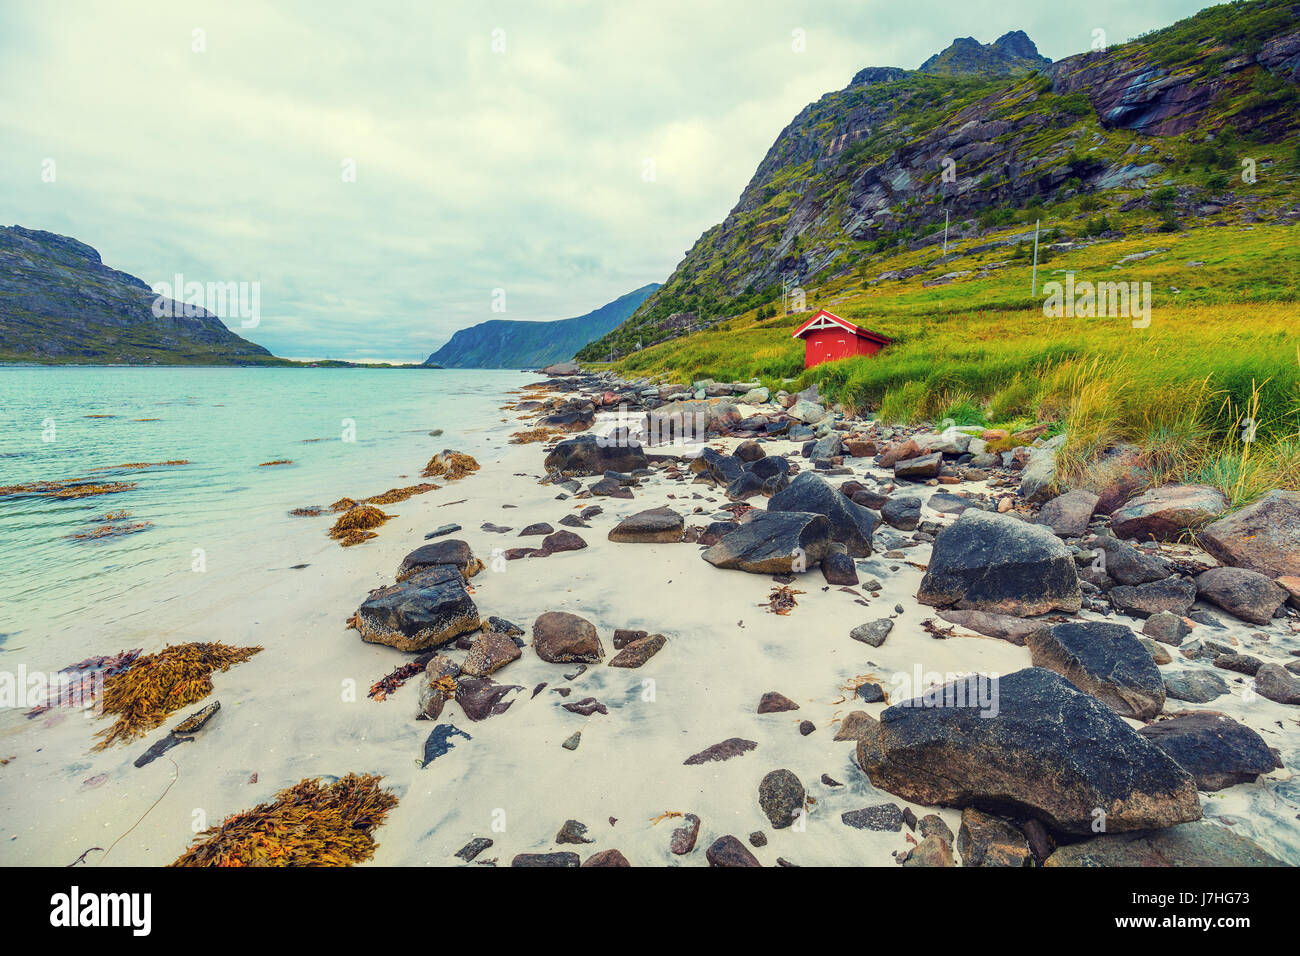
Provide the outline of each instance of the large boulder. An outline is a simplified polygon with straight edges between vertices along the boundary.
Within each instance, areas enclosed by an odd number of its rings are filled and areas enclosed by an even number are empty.
[[[1167,753],[1194,778],[1201,791],[1217,791],[1237,784],[1254,782],[1259,775],[1275,770],[1276,762],[1266,743],[1258,733],[1224,715],[1211,712],[1185,714],[1151,724],[1138,732]]]
[[[1181,616],[1186,614],[1195,602],[1198,590],[1194,581],[1174,575],[1162,580],[1131,586],[1126,585],[1113,587],[1108,595],[1115,609],[1132,617],[1143,618],[1162,612],[1168,612]]]
[[[742,414],[729,397],[674,401],[659,406],[648,413],[646,421],[647,432],[655,444],[677,439],[696,443],[704,441],[708,435],[722,432],[742,421]]]
[[[1081,690],[1104,702],[1120,715],[1146,721],[1154,718],[1163,708],[1166,695],[1162,677],[1152,655],[1127,626],[1107,622],[1082,621],[1060,623],[1038,629],[1029,635],[1027,642],[1034,667],[1045,667],[1063,676]]]
[[[968,806],[962,812],[960,828],[957,836],[956,849],[961,854],[963,866],[1004,867],[1019,868],[1033,866],[1033,857],[1025,836],[1009,822]]]
[[[1037,516],[1037,522],[1048,527],[1060,537],[1079,537],[1085,534],[1099,499],[1097,495],[1082,489],[1074,489],[1045,503]]]
[[[1288,598],[1289,593],[1264,574],[1244,568],[1220,567],[1204,571],[1196,577],[1195,582],[1198,596],[1218,606],[1238,618],[1257,624],[1266,624]]]
[[[1042,621],[988,612],[950,608],[939,611],[939,618],[984,635],[1007,641],[1018,646],[1024,646],[1029,635],[1043,626]]]
[[[627,472],[647,467],[647,460],[643,448],[637,443],[613,441],[590,435],[585,435],[560,442],[547,456],[544,464],[548,473],[557,472],[565,476],[579,476],[602,475],[607,471]]]
[[[443,565],[415,574],[401,583],[373,590],[351,620],[364,641],[388,645],[404,651],[418,651],[445,644],[480,627],[479,613],[465,586],[464,578],[456,567]]]
[[[1095,541],[1099,568],[1107,574],[1118,584],[1132,586],[1167,579],[1173,572],[1173,566],[1159,555],[1151,554],[1110,536],[1098,536]]]
[[[1200,819],[1201,810],[1194,781],[1173,759],[1141,736],[1110,709],[1054,672],[1033,666],[998,679],[973,676],[930,690],[921,698],[896,704],[883,711],[878,740],[862,739],[858,745],[858,761],[876,787],[920,804],[978,808],[995,813],[1030,815],[1061,834],[1089,835],[1101,819],[1108,833],[1154,828]]]
[[[1196,703],[1208,703],[1229,692],[1229,687],[1222,677],[1210,670],[1184,670],[1165,676],[1164,681],[1167,699],[1172,699]]]
[[[666,506],[640,512],[624,519],[608,533],[608,537],[611,541],[623,543],[664,543],[681,542],[684,530],[684,518]]]
[[[831,524],[824,515],[791,511],[785,512],[759,511],[753,513],[751,520],[731,532],[701,554],[703,559],[716,567],[766,574],[804,572],[819,563],[829,550],[831,542]]]
[[[1275,490],[1256,502],[1210,524],[1203,529],[1198,537],[1200,545],[1225,565],[1247,568],[1274,577],[1300,575],[1300,492]]]
[[[1293,705],[1300,705],[1300,681],[1281,665],[1273,663],[1266,663],[1259,666],[1254,675],[1254,689],[1261,696],[1278,703]]]
[[[1153,832],[1102,835],[1089,840],[1062,847],[1051,854],[1043,864],[1049,867],[1276,867],[1286,865],[1252,841],[1216,824],[1205,822],[1194,822]]]
[[[942,463],[942,455],[937,452],[901,460],[896,462],[893,469],[895,477],[900,479],[921,480],[937,477]]]
[[[768,512],[798,512],[825,515],[830,523],[832,540],[845,544],[850,557],[865,557],[872,553],[871,538],[881,519],[875,513],[853,502],[842,494],[823,478],[811,472],[805,472],[798,475],[789,486],[773,495],[768,503]]]
[[[1223,493],[1212,487],[1200,485],[1168,485],[1149,490],[1132,499],[1111,514],[1112,527],[1116,535],[1125,538],[1136,538],[1140,540],[1176,540],[1189,530],[1195,531],[1227,509],[1228,503]]]
[[[1005,515],[970,508],[939,534],[934,543],[931,558],[917,594],[917,601],[934,607],[982,610],[1019,616],[1040,614],[1055,610],[1074,613],[1081,609],[1081,593],[1073,554],[1062,541],[1045,528]]]
[[[535,652],[542,660],[553,663],[567,663],[571,662],[598,663],[605,655],[594,625],[573,613],[552,611],[541,614],[533,624],[532,641]]]
[[[797,421],[807,424],[815,424],[821,422],[827,415],[825,408],[819,404],[803,399],[798,399],[788,410],[789,416]]]
[[[409,553],[402,561],[397,572],[396,581],[400,583],[420,572],[443,566],[454,566],[467,580],[483,568],[483,562],[475,557],[468,543],[458,539],[444,539],[420,547]]]

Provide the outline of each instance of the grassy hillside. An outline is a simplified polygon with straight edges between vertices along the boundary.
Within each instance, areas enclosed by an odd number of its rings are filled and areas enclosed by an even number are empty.
[[[623,325],[578,354],[592,361],[728,319],[780,301],[783,277],[807,288],[855,274],[878,274],[900,253],[938,242],[948,215],[954,235],[970,238],[1044,212],[1057,223],[1076,222],[1068,234],[1076,239],[1089,220],[1104,233],[1125,201],[1141,203],[1166,232],[1194,222],[1202,206],[1254,202],[1267,220],[1294,201],[1272,174],[1247,187],[1238,179],[1243,158],[1291,164],[1299,148],[1300,94],[1291,60],[1300,5],[1286,0],[1259,0],[1215,7],[1134,41],[1064,60],[1025,77],[934,76],[890,69],[865,70],[845,89],[827,94],[801,112],[779,136],[725,221],[705,231],[662,288]],[[693,312],[690,326],[672,317]]]
[[[1299,487],[1300,462],[1300,225],[1238,225],[1196,227],[1177,233],[1141,233],[1112,241],[1084,241],[1062,248],[1043,247],[1048,261],[1039,263],[1039,298],[1030,299],[1031,261],[1018,256],[1020,243],[957,259],[905,281],[841,278],[812,291],[809,309],[823,308],[896,339],[883,353],[803,369],[803,344],[790,334],[808,315],[768,316],[764,308],[747,311],[715,328],[634,353],[616,364],[619,372],[684,382],[705,377],[727,380],[761,379],[771,388],[803,388],[812,383],[851,409],[897,424],[950,418],[960,424],[1016,425],[1047,421],[1069,432],[1068,457],[1081,468],[1112,442],[1128,440],[1147,450],[1153,466],[1167,477],[1206,479],[1242,501],[1271,486]],[[1079,280],[1151,282],[1151,324],[1139,329],[1126,317],[1050,318],[1043,316],[1042,284],[1063,280],[1067,270]],[[924,252],[909,252],[884,260],[885,271],[901,271],[925,258]],[[1239,441],[1246,418],[1256,420],[1254,448]],[[952,271],[972,273],[928,288],[922,283]],[[1125,256],[1163,250],[1116,267]],[[1013,241],[1022,231],[1012,228],[996,235]]]

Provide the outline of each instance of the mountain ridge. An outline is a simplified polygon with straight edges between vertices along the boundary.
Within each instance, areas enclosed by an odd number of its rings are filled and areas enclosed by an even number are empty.
[[[1287,0],[1255,0],[1212,8],[1123,44],[1068,57],[1034,72],[1002,76],[940,75],[880,66],[860,70],[849,85],[809,104],[781,131],[726,218],[703,232],[664,284],[625,324],[578,354],[586,362],[629,353],[637,341],[657,341],[686,332],[674,326],[674,316],[693,314],[700,329],[760,306],[780,306],[783,284],[801,287],[855,271],[864,274],[890,251],[942,242],[946,220],[952,237],[985,235],[1031,204],[1084,196],[1105,210],[1108,197],[1202,165],[1206,154],[1222,165],[1230,142],[1281,143],[1300,126],[1300,4]],[[1180,193],[1180,209],[1191,202]]]
[[[276,360],[271,352],[231,332],[215,314],[163,298],[159,317],[154,308],[160,297],[141,279],[105,265],[97,249],[74,238],[15,225],[0,228],[0,360],[63,364],[206,364],[211,365],[256,364]]]
[[[571,359],[582,347],[620,325],[659,287],[660,283],[649,283],[581,316],[544,322],[499,319],[491,320],[457,331],[447,343],[431,354],[424,364],[452,368],[523,368],[538,367]]]

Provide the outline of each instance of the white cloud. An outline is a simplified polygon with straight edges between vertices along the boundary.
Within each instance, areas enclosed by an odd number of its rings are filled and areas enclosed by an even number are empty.
[[[1168,0],[1137,10],[1117,0],[1066,10],[1055,4],[919,1],[904,5],[856,0],[799,4],[772,0],[449,4],[307,2],[276,3],[64,0],[0,8],[0,79],[6,91],[0,169],[10,221],[72,235],[99,248],[107,263],[153,283],[179,272],[197,280],[262,282],[263,322],[249,336],[280,354],[367,358],[427,355],[459,328],[491,318],[491,289],[506,287],[510,318],[547,319],[578,315],[646,282],[663,280],[698,236],[727,213],[777,134],[800,109],[868,65],[914,66],[961,34],[987,40],[1021,27],[1053,58],[1087,48],[1097,25],[1116,41],[1191,13],[1197,3]],[[49,156],[59,164],[56,184],[40,182],[40,163]],[[357,182],[342,182],[342,160],[356,160]],[[492,52],[493,29],[505,30],[506,52]],[[795,28],[806,31],[806,52],[790,49]],[[207,52],[191,52],[195,28],[203,30]],[[646,158],[655,160],[655,182],[641,179]]]

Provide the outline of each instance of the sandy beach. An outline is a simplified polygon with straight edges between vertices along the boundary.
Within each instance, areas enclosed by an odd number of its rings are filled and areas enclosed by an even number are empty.
[[[221,710],[200,734],[139,769],[132,763],[189,709],[132,743],[91,751],[100,723],[59,708],[30,721],[9,710],[0,723],[0,815],[6,821],[0,859],[4,864],[158,866],[173,862],[199,832],[305,778],[377,773],[399,802],[376,833],[378,849],[369,865],[464,865],[454,854],[477,836],[493,841],[474,862],[508,865],[517,854],[618,849],[633,866],[704,865],[704,849],[725,834],[740,837],[763,865],[890,865],[911,847],[910,829],[877,831],[846,826],[840,814],[891,802],[920,816],[936,812],[955,833],[962,813],[910,803],[874,787],[855,761],[855,741],[833,739],[844,717],[857,710],[878,718],[887,705],[853,699],[853,687],[869,674],[889,692],[902,675],[1007,674],[1030,666],[1029,649],[959,628],[943,639],[925,630],[935,611],[915,601],[931,545],[915,542],[900,560],[877,553],[857,561],[858,575],[882,583],[878,592],[829,586],[817,568],[796,578],[797,606],[782,616],[769,610],[772,576],[714,569],[690,543],[626,544],[608,541],[610,528],[634,513],[663,505],[685,516],[688,528],[717,520],[728,500],[722,489],[666,478],[661,467],[634,489],[634,499],[568,496],[543,482],[545,445],[506,443],[530,418],[504,410],[496,452],[480,457],[480,471],[385,509],[394,516],[370,542],[343,549],[324,535],[330,518],[305,520],[297,571],[251,553],[235,588],[201,588],[157,608],[146,624],[100,636],[86,654],[195,641],[264,646],[262,654],[213,677]],[[379,702],[366,697],[370,685],[415,656],[364,641],[345,624],[371,590],[391,583],[400,563],[433,530],[450,522],[487,567],[469,581],[479,613],[507,619],[524,629],[522,656],[492,676],[518,688],[505,712],[474,722],[452,701],[437,722],[416,719],[419,677]],[[1258,732],[1289,768],[1200,797],[1205,820],[1231,828],[1288,864],[1300,863],[1292,767],[1300,754],[1295,708],[1263,699],[1230,679],[1231,694],[1192,708],[1223,712]],[[532,622],[546,611],[571,611],[595,625],[608,662],[615,628],[639,629],[668,638],[665,647],[637,669],[546,663],[529,647]],[[541,558],[502,559],[503,550],[539,543],[518,533],[533,522],[551,523],[595,504],[603,508],[579,533],[588,547]],[[794,772],[809,796],[806,825],[774,829],[759,806],[758,787],[778,767]],[[1277,655],[1300,645],[1287,620],[1259,627],[1232,621],[1214,637]],[[721,762],[685,765],[686,758],[731,737],[753,741],[754,749]],[[895,622],[886,644],[873,648],[848,637],[854,626],[886,616]],[[693,851],[679,856],[668,849],[687,813],[701,820]],[[452,724],[451,749],[424,765],[424,743],[436,724]],[[760,698],[773,690],[797,702],[798,710],[756,714]],[[585,824],[587,844],[556,844],[557,834],[570,819]],[[893,479],[869,459],[845,459],[856,475]],[[800,442],[768,440],[765,451],[799,460]],[[583,716],[562,705],[593,697],[609,711]],[[1212,667],[1209,661],[1177,659],[1169,669]],[[945,486],[954,493],[985,491],[981,482]],[[416,473],[421,462],[402,462],[391,477]],[[903,540],[907,536],[882,526],[880,538]],[[927,506],[922,518],[952,522]],[[729,452],[740,439],[710,441]],[[576,750],[561,746],[580,731]]]

